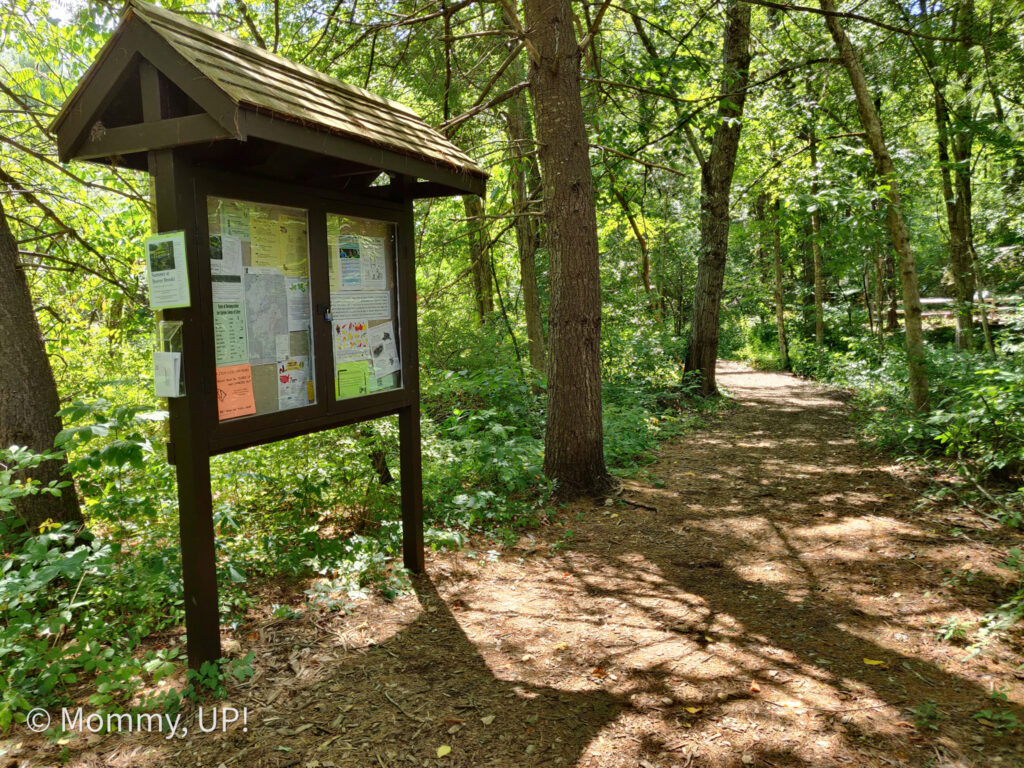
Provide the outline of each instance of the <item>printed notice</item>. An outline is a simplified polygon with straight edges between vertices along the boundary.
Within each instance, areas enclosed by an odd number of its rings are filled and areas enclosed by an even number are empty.
[[[249,358],[246,333],[245,312],[243,304],[239,302],[229,302],[223,303],[215,302],[213,306],[213,318],[215,349],[215,361],[217,367],[247,363]]]
[[[278,387],[279,409],[283,410],[305,406],[310,403],[308,383],[309,379],[309,357],[290,357],[278,362]]]
[[[399,376],[396,372],[385,376],[371,376],[368,383],[370,393],[374,392],[397,388]]]
[[[362,280],[361,251],[359,237],[344,235],[337,238],[337,258],[339,282],[339,288],[343,290],[357,290],[363,287]]]
[[[288,333],[287,301],[284,276],[277,270],[271,269],[247,268],[244,278],[246,321],[249,357],[251,364],[277,363],[277,336]]]
[[[281,238],[283,271],[288,276],[305,278],[309,275],[308,264],[308,245],[306,221],[302,219],[288,219],[281,222],[282,233]]]
[[[374,369],[374,374],[379,377],[399,371],[401,367],[394,335],[393,323],[389,322],[379,325],[370,328],[367,335]]]
[[[224,204],[221,209],[220,218],[222,235],[230,236],[242,240],[250,240],[249,209],[241,204]]]
[[[386,288],[386,242],[385,238],[363,237],[361,243],[362,287],[367,290],[382,290]]]
[[[240,239],[236,237],[220,235],[211,235],[210,240],[210,267],[211,275],[235,275],[240,276],[243,272],[243,264],[242,243]]]
[[[211,274],[211,290],[213,302],[235,302],[239,303],[243,301],[243,291],[242,274]]]
[[[254,401],[252,379],[250,365],[241,364],[216,368],[216,378],[218,409],[218,416],[221,421],[228,419],[255,414],[256,409]]]
[[[339,362],[344,360],[365,359],[369,356],[369,346],[367,334],[368,330],[368,324],[366,320],[349,320],[341,319],[334,322],[335,360]]]
[[[372,373],[370,360],[356,360],[336,364],[335,368],[336,386],[336,399],[343,399],[365,395],[369,393],[368,380]]]
[[[254,218],[250,222],[252,265],[256,267],[266,267],[280,269],[284,266],[284,252],[285,228],[277,221],[266,218]]]
[[[181,352],[167,352],[155,351],[153,355],[155,396],[172,398],[182,396],[180,383],[181,365]]]
[[[340,291],[331,293],[331,309],[333,317],[347,318],[356,317],[371,320],[391,320],[391,304],[390,291]]]
[[[295,277],[285,277],[286,298],[288,323],[288,331],[300,331],[309,329],[311,320],[310,307],[309,280],[303,278]]]
[[[185,235],[183,231],[150,236],[145,242],[145,250],[151,309],[159,309],[188,307],[190,303],[186,258]]]

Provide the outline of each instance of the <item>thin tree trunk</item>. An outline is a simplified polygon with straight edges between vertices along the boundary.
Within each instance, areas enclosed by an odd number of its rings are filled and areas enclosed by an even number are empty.
[[[597,229],[592,174],[581,98],[580,51],[569,0],[524,0],[527,39],[537,56],[530,66],[529,79],[535,110],[550,258],[550,286],[548,396],[544,470],[565,495],[602,492],[609,484],[603,449],[600,351],[601,299]]]
[[[750,54],[750,5],[738,0],[729,0],[726,12],[726,25],[723,41],[723,69],[718,110],[718,123],[707,160],[701,164],[701,240],[691,325],[690,340],[684,367],[687,372],[697,370],[701,372],[701,391],[708,395],[717,393],[715,374],[718,348],[720,306],[728,244],[729,226],[729,198],[740,136],[742,115],[749,75]]]
[[[646,293],[650,294],[652,290],[650,274],[650,265],[648,241],[631,209],[629,202],[615,184],[614,179],[610,179],[611,189],[613,195],[620,205],[626,216],[640,249],[640,282]]]
[[[464,195],[463,200],[469,233],[469,246],[475,305],[479,321],[482,325],[488,316],[494,311],[493,288],[488,245],[489,241],[488,227],[484,215],[484,205],[482,199],[475,195]]]
[[[884,330],[883,315],[885,306],[884,293],[885,271],[883,260],[876,245],[874,248],[874,256],[875,278],[874,292],[877,322],[876,333],[880,341],[884,338]]]
[[[887,187],[887,222],[894,248],[899,258],[903,297],[908,367],[908,381],[911,403],[916,411],[928,410],[929,394],[916,263],[910,246],[909,235],[903,213],[899,184],[891,157],[886,147],[880,122],[856,51],[845,32],[838,16],[826,15],[825,20],[851,81],[861,122],[866,134],[866,139],[875,161],[876,174]],[[836,13],[835,0],[819,0],[821,9],[831,14]]]
[[[37,452],[51,451],[62,425],[57,413],[60,408],[58,392],[34,309],[27,280],[18,262],[18,248],[0,200],[0,447],[25,446]],[[34,534],[43,522],[80,522],[82,518],[74,485],[63,489],[58,496],[41,494],[19,498],[14,503],[14,512]],[[47,461],[26,475],[42,485],[69,480],[65,461]]]
[[[961,350],[973,348],[973,318],[972,305],[975,283],[970,256],[969,233],[970,205],[964,206],[965,197],[961,193],[961,180],[954,182],[950,152],[951,134],[955,137],[947,95],[948,87],[944,66],[939,65],[932,41],[923,39],[915,44],[929,70],[932,88],[932,108],[936,131],[936,142],[941,184],[949,237],[949,258],[955,293],[956,347]],[[952,25],[954,33],[963,20],[961,13],[964,6],[959,4],[954,12]],[[970,129],[964,124],[959,126],[959,134],[967,137],[966,149],[968,166],[970,152]],[[927,3],[922,1],[919,5],[921,18],[927,19],[930,13]],[[953,138],[954,154],[964,149],[963,141]],[[968,168],[966,196],[970,195],[969,166]],[[963,76],[969,80],[971,74],[967,73]],[[974,15],[968,10],[968,18]]]
[[[515,231],[519,256],[520,271],[530,362],[533,369],[542,375],[545,371],[545,343],[536,269],[536,255],[541,244],[540,221],[534,203],[540,184],[540,173],[534,153],[535,145],[532,123],[525,92],[520,92],[508,101],[505,115],[506,127],[509,140],[512,203],[515,220]],[[525,71],[518,59],[510,67],[510,76],[516,84],[524,79]]]
[[[812,174],[810,188],[813,200],[811,215],[811,242],[813,258],[814,284],[815,340],[818,347],[824,346],[824,288],[823,265],[820,241],[820,218],[817,199],[818,188],[817,177],[817,151],[816,130],[812,123],[808,132],[811,169]]]
[[[862,272],[863,276],[863,285],[864,289],[863,298],[868,320],[869,330],[870,335],[874,335],[875,326],[871,300],[870,269],[870,261],[865,261]]]
[[[980,273],[975,265],[975,272],[978,276],[977,284],[979,292],[979,302],[981,322],[986,348],[989,353],[992,357],[997,357],[998,353],[995,347],[989,321],[987,300],[986,302]],[[977,265],[976,256],[974,264]]]
[[[780,356],[780,365],[783,370],[789,370],[790,365],[785,325],[784,306],[783,275],[781,253],[781,239],[779,215],[780,203],[777,197],[773,205],[773,241],[774,263],[774,279],[775,287],[774,294]]]

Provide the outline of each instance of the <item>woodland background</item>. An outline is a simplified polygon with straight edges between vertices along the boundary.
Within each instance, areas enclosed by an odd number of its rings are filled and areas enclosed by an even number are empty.
[[[483,532],[499,547],[553,514],[552,495],[568,487],[600,491],[612,476],[642,475],[660,440],[685,433],[716,401],[713,374],[716,355],[787,370],[853,389],[865,434],[882,447],[935,467],[940,493],[1008,526],[1024,526],[1024,363],[1024,319],[1016,297],[1024,287],[1024,7],[1020,0],[865,0],[850,9],[759,1],[550,3],[579,46],[560,82],[583,108],[575,150],[593,176],[594,248],[576,253],[600,281],[587,297],[560,279],[569,249],[588,243],[587,218],[555,220],[557,187],[543,178],[545,125],[534,106],[543,84],[536,61],[549,61],[536,6],[471,0],[235,2],[168,5],[173,11],[405,104],[443,131],[492,173],[486,197],[423,202],[416,209],[425,499],[430,547],[455,547]],[[117,706],[181,667],[181,644],[140,651],[142,640],[183,623],[175,485],[163,448],[165,414],[152,392],[153,317],[146,304],[141,244],[151,227],[147,178],[105,168],[60,164],[47,125],[118,21],[117,3],[7,0],[0,23],[0,320],[0,444],[7,445],[0,468],[0,729],[34,706],[62,702],[86,686],[93,706]],[[314,577],[307,602],[334,610],[371,589],[397,595],[408,583],[394,559],[400,543],[397,490],[380,463],[396,466],[397,426],[387,419],[218,457],[213,467],[224,622],[239,625],[267,579]],[[585,403],[597,433],[585,476],[562,477],[550,458],[562,442],[550,424],[574,413],[548,399],[548,389],[576,376],[600,376],[600,403]],[[600,313],[593,357],[549,379],[548,358],[577,340],[550,323],[555,284],[562,317]],[[976,643],[1024,613],[1024,590],[979,625],[958,630]],[[907,253],[911,253],[920,296],[952,299],[923,323],[908,294]],[[848,36],[869,98],[858,103],[835,27]],[[42,427],[26,434],[21,417],[27,391]],[[220,686],[216,669],[192,677],[196,688]],[[26,351],[42,333],[46,355],[30,365]],[[981,313],[975,295],[994,296],[1001,312]],[[894,239],[894,210],[905,224],[905,243]],[[162,690],[158,702],[174,707],[182,692]],[[1024,569],[1019,549],[1009,551],[1006,567]],[[891,163],[881,163],[873,124]]]

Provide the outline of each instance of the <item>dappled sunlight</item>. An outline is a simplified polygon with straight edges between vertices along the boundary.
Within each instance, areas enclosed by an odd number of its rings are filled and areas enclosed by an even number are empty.
[[[998,644],[990,657],[969,659],[964,648],[937,640],[937,629],[978,614],[977,590],[997,590],[1000,576],[988,560],[914,510],[915,494],[895,469],[870,465],[841,428],[804,429],[801,440],[785,440],[795,419],[814,423],[816,412],[840,413],[838,403],[818,394],[812,412],[797,407],[810,386],[774,375],[795,405],[776,409],[761,386],[756,407],[742,406],[725,415],[708,435],[666,446],[652,471],[665,487],[628,480],[609,504],[569,506],[561,524],[526,538],[495,560],[468,550],[428,557],[429,578],[416,581],[416,596],[361,604],[350,615],[314,613],[296,622],[270,622],[259,630],[256,685],[245,684],[232,696],[259,709],[258,733],[273,734],[272,743],[320,757],[317,730],[302,730],[308,722],[327,724],[334,736],[326,755],[338,766],[421,766],[435,760],[438,745],[449,745],[452,766],[577,766],[581,768],[743,768],[873,768],[926,765],[941,737],[942,755],[965,756],[996,748],[1012,760],[1024,761],[1022,745],[976,724],[969,716],[987,706],[993,685],[1006,683],[1016,652]],[[220,743],[194,742],[184,747],[192,763],[217,765],[221,755],[253,745],[231,732]],[[944,714],[935,733],[914,729],[911,708],[941,698]],[[170,746],[146,742],[151,756],[124,765],[166,765]],[[1014,683],[1005,706],[1024,720],[1024,686]],[[274,750],[265,745],[250,752],[276,766]],[[765,439],[736,439],[754,424]],[[347,725],[346,712],[374,712]],[[798,461],[810,445],[819,461]]]

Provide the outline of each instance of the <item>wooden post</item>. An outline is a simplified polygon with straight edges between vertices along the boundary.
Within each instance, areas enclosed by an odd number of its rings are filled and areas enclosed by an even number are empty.
[[[188,352],[182,357],[193,362],[184,366],[185,397],[168,399],[171,441],[168,447],[169,459],[176,466],[183,581],[189,667],[198,670],[205,661],[215,661],[221,657],[212,496],[209,460],[209,437],[204,408],[190,406],[190,397],[200,397],[203,390],[203,372],[195,362],[203,358],[199,352],[204,345],[198,313],[200,269],[196,221],[195,185],[190,169],[176,149],[148,152],[149,171],[154,181],[155,232],[184,230],[190,289],[191,307],[164,311],[163,319],[182,321],[183,348]],[[144,61],[140,69],[144,118],[148,122],[171,116],[161,76]]]
[[[403,363],[403,386],[409,399],[407,405],[399,411],[399,423],[403,549],[404,566],[413,573],[421,573],[425,570],[422,499],[422,468],[420,422],[420,406],[415,278],[413,202],[407,190],[414,179],[402,178],[406,189],[404,210],[398,228],[398,277],[401,351]]]

